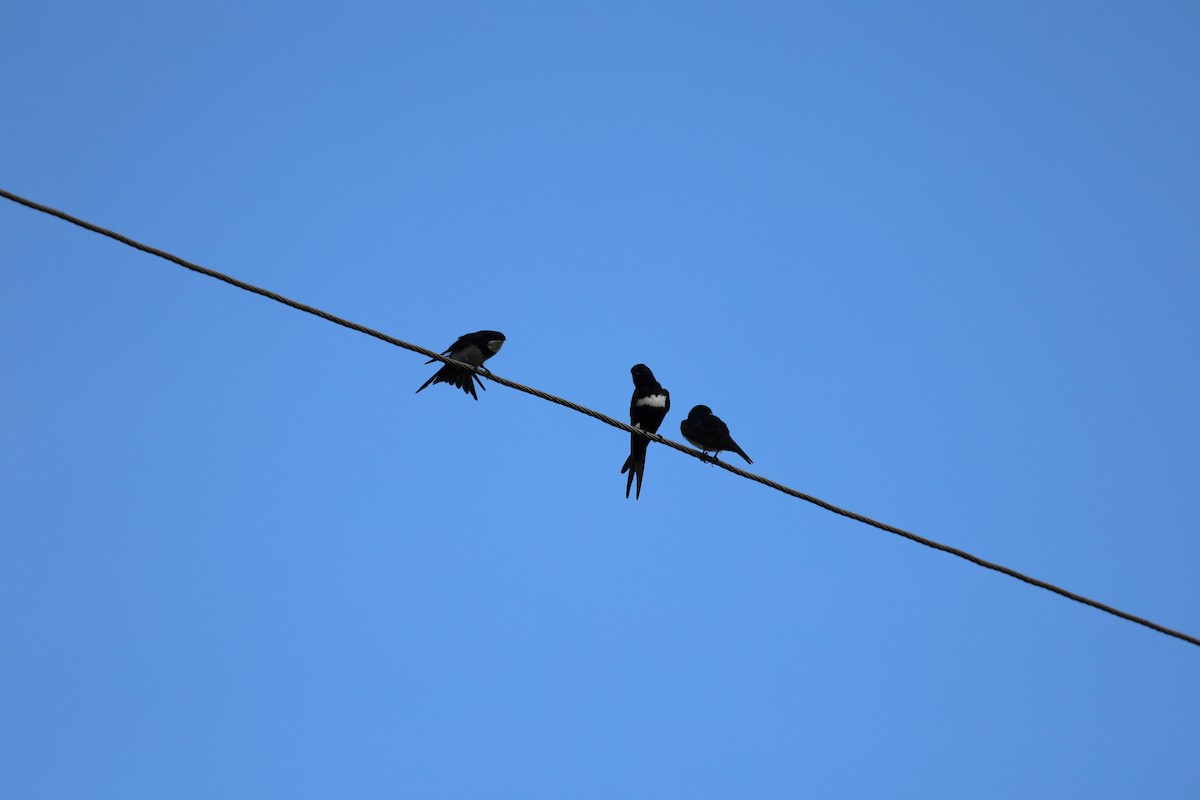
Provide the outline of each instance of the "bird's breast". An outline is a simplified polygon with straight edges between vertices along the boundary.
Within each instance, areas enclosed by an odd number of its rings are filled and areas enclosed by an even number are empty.
[[[465,362],[474,366],[481,366],[484,360],[483,354],[479,347],[473,344],[467,346],[456,352],[450,354],[456,360]]]
[[[667,403],[667,396],[662,394],[653,394],[637,399],[635,406],[642,407],[665,408]]]

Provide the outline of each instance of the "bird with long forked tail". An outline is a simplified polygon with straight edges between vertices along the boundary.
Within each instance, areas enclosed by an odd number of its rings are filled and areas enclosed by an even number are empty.
[[[680,429],[683,436],[694,446],[701,449],[706,456],[709,451],[713,452],[712,460],[717,460],[716,456],[721,451],[732,451],[737,453],[749,464],[753,463],[751,459],[733,439],[726,424],[719,418],[714,415],[708,406],[698,405],[691,409],[687,418],[681,422]]]
[[[634,386],[630,407],[630,425],[651,433],[656,433],[670,408],[670,394],[658,382],[650,369],[645,364],[638,364],[630,368]],[[643,479],[647,449],[650,441],[644,437],[631,433],[630,454],[621,470],[622,475],[628,473],[626,492],[627,499],[636,476],[636,490],[635,499],[639,499]]]
[[[441,354],[451,358],[478,367],[498,352],[506,341],[504,334],[497,331],[484,330],[463,335]],[[478,400],[475,385],[476,381],[481,388],[487,389],[474,372],[448,364],[445,364],[417,390],[417,394],[431,384],[446,383],[458,388]],[[431,359],[427,363],[432,363],[437,359]]]

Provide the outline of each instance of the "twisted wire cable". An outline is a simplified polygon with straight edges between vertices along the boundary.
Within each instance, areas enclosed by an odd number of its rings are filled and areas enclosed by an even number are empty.
[[[627,432],[640,436],[724,469],[729,472],[844,517],[957,557],[976,565],[1002,574],[1076,602],[1199,647],[1200,638],[1175,630],[961,550],[843,508],[720,460],[706,456],[701,451],[632,426],[609,416],[563,398],[494,374],[490,370],[461,362],[427,349],[197,264],[63,212],[17,195],[0,187],[0,196],[31,209],[50,215],[196,272],[396,346],[472,372],[496,383],[570,409]]]

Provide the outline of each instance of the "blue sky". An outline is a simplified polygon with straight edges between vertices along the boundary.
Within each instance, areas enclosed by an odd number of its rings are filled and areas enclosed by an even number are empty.
[[[1196,488],[1200,481],[1200,89],[1200,11],[1194,3],[217,4],[24,4],[8,9],[0,40],[4,74],[0,185],[221,271],[434,349],[481,327],[508,334],[494,371],[619,417],[628,409],[631,364],[645,361],[673,394],[667,436],[695,403],[711,405],[767,477],[1191,633],[1200,633]],[[45,798],[476,797],[1196,797],[1200,656],[1196,648],[819,510],[657,446],[651,448],[641,502],[624,499],[625,433],[494,384],[477,403],[441,385],[413,395],[432,370],[417,356],[250,295],[10,203],[3,203],[0,431],[0,796]]]

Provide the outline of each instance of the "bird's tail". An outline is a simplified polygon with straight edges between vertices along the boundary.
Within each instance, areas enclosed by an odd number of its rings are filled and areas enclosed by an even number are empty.
[[[446,364],[415,391],[418,393],[432,384],[441,383],[446,383],[458,388],[478,400],[475,385],[477,381],[481,388],[487,389],[473,372],[461,368]]]
[[[734,445],[733,449],[749,464],[753,463],[749,456],[742,449],[742,448],[735,443],[733,443]]]
[[[416,392],[417,394],[432,384],[437,382],[441,382],[439,379],[441,372],[440,370],[432,376],[417,389]]]
[[[627,458],[621,470],[622,475],[628,473],[626,491],[627,499],[636,476],[636,488],[635,499],[640,499],[640,491],[644,473],[646,454],[649,442],[648,440],[635,434],[631,434],[631,453]]]

